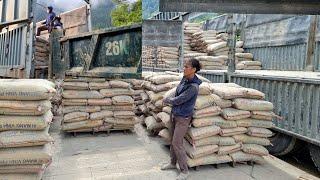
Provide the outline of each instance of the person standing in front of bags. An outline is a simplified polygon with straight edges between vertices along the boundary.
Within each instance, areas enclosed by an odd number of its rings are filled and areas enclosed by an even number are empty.
[[[171,120],[173,124],[173,127],[171,131],[172,136],[172,140],[171,144],[170,149],[171,162],[161,167],[162,170],[176,169],[176,163],[178,162],[181,171],[177,179],[179,180],[186,179],[189,174],[187,162],[187,155],[183,145],[183,139],[186,134],[190,124],[193,116],[195,103],[198,95],[199,89],[199,85],[203,82],[195,75],[201,69],[201,65],[198,60],[193,58],[186,61],[184,67],[184,76],[176,90],[175,97],[163,99],[164,104],[171,104],[172,106]]]

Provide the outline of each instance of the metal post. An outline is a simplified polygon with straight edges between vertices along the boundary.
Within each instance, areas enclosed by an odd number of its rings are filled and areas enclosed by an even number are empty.
[[[308,39],[306,53],[306,70],[309,71],[314,71],[314,58],[313,58],[315,47],[315,40],[317,24],[317,18],[319,18],[315,15],[314,15],[312,16],[311,16]]]
[[[179,15],[179,19],[181,22],[182,23],[181,28],[180,44],[180,45],[178,49],[179,49],[179,70],[177,71],[181,72],[183,71],[184,51],[184,26],[183,22],[184,23],[182,19],[182,15],[180,13]]]
[[[92,30],[92,26],[91,11],[91,4],[89,0],[85,1],[87,2],[87,9],[88,17],[87,15],[88,21],[88,29],[90,33]]]
[[[236,33],[235,16],[232,14],[228,14],[228,37],[227,46],[229,47],[228,58],[228,78],[230,82],[230,75],[235,72],[235,56],[236,38]]]

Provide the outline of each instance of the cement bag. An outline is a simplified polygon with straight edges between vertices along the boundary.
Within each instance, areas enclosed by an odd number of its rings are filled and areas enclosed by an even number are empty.
[[[146,83],[145,86],[145,88],[152,91],[156,93],[169,90],[171,87],[172,86],[167,85],[168,83],[165,84],[155,85],[151,83]]]
[[[131,89],[130,89],[115,88],[111,89],[101,89],[100,92],[104,97],[110,97],[117,96],[126,95],[130,96],[133,95],[134,91]]]
[[[257,90],[249,88],[244,88],[246,89],[246,93],[245,98],[254,99],[265,99],[265,94]]]
[[[65,131],[70,131],[80,129],[92,128],[97,127],[103,125],[104,120],[88,120],[86,121],[75,122],[69,123],[64,123],[62,126],[62,130]]]
[[[175,97],[176,92],[176,88],[172,88],[174,89],[171,89],[168,91],[163,95],[163,99],[166,99]]]
[[[83,77],[74,77],[70,78],[68,77],[64,79],[64,82],[105,82],[105,79],[103,78],[99,78]],[[76,67],[79,68],[82,70],[84,68],[82,67]]]
[[[238,98],[233,101],[234,104],[233,104],[235,108],[250,111],[272,111],[273,109],[273,104],[271,102],[260,100],[250,99],[246,99]]]
[[[199,90],[199,95],[210,95],[211,93],[211,89],[209,83],[205,82],[204,81],[201,85],[200,83]]]
[[[163,123],[161,123],[157,122],[155,118],[152,116],[150,116],[146,118],[145,121],[146,127],[147,125],[147,130],[151,131],[153,130],[162,129],[164,127]]]
[[[48,128],[47,130],[41,131],[9,131],[1,132],[0,135],[0,148],[13,148],[20,147],[37,146],[46,144],[50,142],[53,142],[53,138],[48,134]]]
[[[271,121],[273,118],[274,117],[279,117],[276,115],[271,111],[252,111],[251,114],[251,118],[255,119],[266,120],[267,120]]]
[[[131,118],[135,116],[135,113],[132,111],[114,111],[113,114],[114,112],[113,116],[116,118],[125,118],[123,119],[127,118]]]
[[[63,89],[68,90],[85,90],[89,89],[89,87],[88,83],[84,82],[64,82],[63,85]]]
[[[112,89],[113,88],[123,88],[125,89],[128,88],[126,89],[130,88],[130,84],[126,82],[117,80],[112,80],[110,81],[109,82],[109,83]]]
[[[197,110],[196,110],[193,115],[194,118],[199,118],[210,117],[219,115],[222,111],[220,107],[218,106],[211,106],[203,109]]]
[[[248,70],[260,70],[263,68],[260,66],[247,66],[243,69]]]
[[[217,53],[222,52],[229,51],[229,47],[225,47],[218,49],[212,52]]]
[[[188,158],[187,161],[187,163],[189,167],[193,167],[203,165],[221,164],[225,163],[232,162],[231,156],[225,155],[220,156],[216,154],[213,154],[211,155],[199,158],[193,159]]]
[[[202,96],[198,96],[196,101],[194,109],[195,108],[197,110],[202,109],[207,107],[216,105],[216,102],[222,99],[217,96],[218,95],[210,94],[212,95]]]
[[[219,155],[227,155],[241,150],[242,145],[241,143],[237,143],[237,144],[229,146],[219,146],[219,149],[217,153]]]
[[[49,152],[48,147],[47,145],[45,146],[26,147],[20,148],[9,148],[1,149],[0,152],[0,166],[15,165],[24,165],[47,164],[51,162],[52,158]]]
[[[135,107],[132,105],[125,105],[117,106],[113,105],[111,106],[101,106],[102,111],[103,110],[116,111],[134,111]]]
[[[236,44],[236,48],[239,48],[243,47],[244,43],[244,41],[237,41]]]
[[[187,141],[184,141],[184,147],[186,151],[187,155],[193,159],[202,157],[207,156],[213,154],[218,151],[218,146],[216,145],[207,145],[195,148],[190,145]]]
[[[220,116],[217,116],[213,118],[213,125],[219,126],[221,128],[233,128],[237,127],[237,125],[236,121],[226,120]]]
[[[173,128],[173,126],[170,115],[165,112],[161,112],[157,114],[157,118],[160,119],[161,123],[162,121],[163,123],[164,124],[166,128],[171,129]]]
[[[230,158],[231,157],[233,162],[246,162],[251,161],[261,164],[265,161],[264,160],[262,157],[256,155],[245,153],[241,151],[240,151],[230,154]]]
[[[253,154],[261,156],[267,156],[269,154],[268,150],[264,147],[260,145],[254,144],[243,144],[242,151],[246,153]]]
[[[213,116],[215,117],[211,117],[199,118],[199,119],[197,118],[193,119],[192,124],[195,127],[203,127],[213,125],[217,126],[221,128],[233,128],[237,127],[237,123],[234,121],[227,121],[222,118],[223,117],[217,116]]]
[[[272,136],[273,134],[271,130],[264,128],[249,127],[248,130],[247,134],[251,136],[260,137],[262,137],[267,138]]]
[[[111,123],[111,124],[126,125],[136,125],[134,124],[139,123],[133,118],[128,118],[124,119],[120,118],[106,117],[104,120],[104,122]]]
[[[112,97],[113,106],[114,105],[127,105],[134,104],[134,101],[132,97],[130,96],[116,96]]]
[[[101,99],[103,98],[103,94],[102,96],[98,91],[87,91],[83,90],[79,91],[73,90],[64,90],[62,94],[63,98],[70,99]]]
[[[208,137],[213,136],[219,134],[220,130],[221,129],[217,126],[213,126],[215,125],[211,126],[196,128],[189,128],[187,133],[193,140],[197,140],[199,139]]]
[[[38,180],[42,178],[39,175],[35,174],[19,174],[11,173],[13,174],[9,173],[11,174],[0,174],[0,180]]]
[[[138,108],[142,113],[146,114],[148,111],[148,109],[146,105],[144,104],[140,105],[139,104]]]
[[[229,57],[223,56],[199,56],[195,58],[200,61],[202,61],[215,62],[223,64],[228,58]]]
[[[180,77],[175,75],[157,75],[159,76],[154,76],[150,78],[150,81],[155,84],[162,84],[174,81],[180,81]]]
[[[253,59],[253,54],[249,53],[236,53],[235,56],[239,58]]]
[[[211,136],[209,137],[196,140],[192,140],[190,136],[188,135],[185,136],[185,137],[187,141],[191,144],[192,144],[193,147],[198,147],[208,145],[218,145],[219,143],[219,141],[220,137],[218,136]]]
[[[239,110],[237,109],[231,108],[227,108],[222,110],[222,116],[227,120],[238,120],[250,117],[251,115],[250,111]]]
[[[167,144],[165,145],[170,145],[172,140],[172,134],[171,136],[169,130],[165,128],[166,129],[162,129],[158,134],[159,136],[163,138],[165,143]]]
[[[272,128],[273,126],[273,125],[272,121],[259,120],[247,118],[248,119],[242,119],[237,121],[237,125],[240,127],[250,127],[267,128]]]
[[[85,112],[70,112],[72,113],[65,114],[63,120],[64,123],[73,122],[83,121],[89,119],[89,113]]]
[[[66,114],[72,112],[86,112],[90,113],[97,112],[101,111],[101,107],[99,106],[64,106],[63,110],[63,114]]]
[[[263,64],[259,61],[241,61],[240,64],[243,64],[245,66],[260,66]]]
[[[211,88],[214,87],[234,87],[241,88],[243,87],[239,85],[234,83],[212,83],[210,84]]]
[[[45,170],[45,166],[43,165],[15,165],[11,166],[0,166],[0,180],[2,180],[3,176],[7,176],[10,173],[17,174],[15,178],[13,179],[16,180],[23,180],[28,179],[28,175],[25,174],[27,174],[43,172]],[[23,174],[27,177],[18,177],[19,175],[18,174]],[[35,177],[34,177],[32,180],[39,179]],[[11,178],[5,178],[4,179],[8,180]]]
[[[155,93],[151,91],[147,91],[147,93],[149,96],[150,100],[154,103],[159,100],[162,99],[165,93],[166,92]]]
[[[236,145],[237,144],[234,138],[232,137],[219,137],[219,146],[229,146]]]
[[[156,100],[155,104],[154,104],[156,108],[161,110],[163,107],[163,100],[162,99],[157,101]]]
[[[231,136],[239,134],[243,134],[247,133],[247,128],[243,127],[235,127],[237,128],[222,129],[221,128],[220,135],[220,136],[224,136],[223,137],[227,136]]]
[[[111,87],[108,81],[104,81],[106,82],[89,82],[89,89],[92,90],[96,90],[107,89],[111,88]]]
[[[168,106],[164,107],[163,107],[162,111],[168,113],[166,114],[171,114],[172,108]]]
[[[88,104],[88,100],[86,99],[62,99],[62,105],[67,106],[86,106]]]
[[[90,120],[100,120],[105,118],[106,117],[113,117],[113,112],[108,110],[103,110],[103,111],[92,113],[90,115]]]
[[[213,93],[217,94],[219,96],[224,99],[232,99],[241,97],[245,97],[246,93],[247,92],[245,88],[231,87],[221,86],[217,86],[211,85],[211,90],[212,88]]]
[[[1,100],[0,103],[0,115],[41,115],[47,112],[47,111],[51,109],[51,105],[50,101],[46,100],[38,101],[13,101]]]
[[[270,145],[270,140],[266,138],[254,137],[242,134],[240,135],[236,135],[232,137],[237,141],[235,142],[242,142],[244,144],[256,144],[264,146],[266,146]]]
[[[93,128],[93,131],[94,132],[99,132],[108,131],[113,128],[113,125],[111,124],[104,124],[104,125],[96,127]],[[90,132],[92,131],[92,129],[91,129],[90,128],[91,131],[87,131]]]
[[[102,99],[88,99],[87,104],[90,106],[108,106],[112,105],[112,101],[111,98],[106,98]]]
[[[0,80],[0,99],[5,100],[45,100],[49,99],[55,95],[56,94],[56,90],[51,86],[49,81],[45,81],[21,80]]]
[[[227,42],[221,42],[213,44],[212,44],[207,47],[207,51],[209,52],[213,52],[219,49],[223,48],[227,46]]]
[[[224,63],[214,62],[206,61],[202,61],[201,65],[202,64],[205,68],[206,67],[210,66],[208,67],[213,66],[214,66],[218,67],[223,66]]]
[[[44,115],[40,116],[0,116],[0,131],[17,130],[41,130],[45,129],[52,120],[53,116],[53,115],[51,111],[47,111]]]

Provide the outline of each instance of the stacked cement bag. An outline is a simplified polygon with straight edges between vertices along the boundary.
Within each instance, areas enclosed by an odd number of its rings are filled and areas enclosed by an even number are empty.
[[[165,123],[169,115],[163,112],[163,95],[169,90],[178,85],[181,78],[178,74],[157,73],[153,73],[144,77],[145,81],[143,85],[145,89],[145,93],[141,94],[142,98],[146,103],[139,106],[139,109],[145,114],[145,118],[144,123],[147,127],[147,131],[153,134],[157,135],[159,131],[165,128]]]
[[[262,65],[260,61],[254,61],[253,54],[249,53],[236,53],[236,69],[241,70],[260,70],[262,69]]]
[[[0,179],[18,179],[25,176],[27,178],[28,176],[38,178],[38,174],[42,174],[46,168],[52,161],[50,146],[53,140],[49,133],[49,125],[52,120],[53,116],[51,112],[51,104],[50,100],[55,93],[54,84],[48,81],[39,79],[29,80],[22,79],[20,80],[0,80]]]
[[[193,51],[194,50],[199,52],[206,53],[207,51],[207,47],[212,44],[219,43],[217,42],[222,42],[223,40],[217,38],[217,32],[214,30],[210,30],[206,31],[200,31],[193,34],[192,35],[191,43],[190,45]]]
[[[36,69],[42,67],[47,67],[49,62],[49,43],[45,38],[38,36],[36,38],[35,47],[35,51],[34,64]]]
[[[109,81],[102,78],[79,78],[77,79],[65,79],[63,86],[63,101],[62,99],[64,117],[63,119],[62,130],[66,132],[94,132],[116,130],[132,130],[136,122],[134,110],[135,110],[134,104],[134,100],[132,97],[134,92],[132,89],[130,84],[122,80],[111,80]]]
[[[166,47],[160,46],[158,47],[157,48],[157,59],[161,61],[159,62],[164,62],[165,66],[165,68],[178,68],[179,64],[179,51],[177,47]]]
[[[257,90],[242,87],[232,83],[220,83],[216,84],[212,83],[201,83],[199,91],[199,95],[196,101],[194,114],[192,122],[192,126],[188,131],[184,143],[188,156],[188,165],[192,167],[209,164],[217,164],[229,162],[246,162],[250,161],[263,162],[263,156],[268,155],[268,151],[264,146],[270,145],[268,137],[272,136],[272,132],[269,130],[273,125],[271,120],[277,116],[272,112],[273,108],[272,103],[263,100],[265,95]],[[170,131],[163,130],[158,134],[163,137],[166,142],[170,143]],[[175,91],[174,89],[167,92],[163,97],[172,97]],[[168,113],[170,109],[168,107],[166,111]]]
[[[199,52],[195,50],[193,50],[191,46],[193,39],[193,34],[198,32],[201,31],[201,24],[193,23],[184,23],[184,58],[191,58],[201,56],[205,56],[208,54],[204,52]]]
[[[177,47],[168,47],[160,46],[156,47],[150,46],[143,46],[142,54],[143,66],[148,67],[168,68],[178,68],[179,62],[179,51]]]
[[[203,69],[212,70],[226,70],[227,68],[227,64],[228,56],[222,55],[220,56],[199,56],[195,58],[200,61],[203,67]]]

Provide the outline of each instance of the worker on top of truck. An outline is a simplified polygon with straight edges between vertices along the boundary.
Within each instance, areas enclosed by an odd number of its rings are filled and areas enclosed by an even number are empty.
[[[49,34],[51,32],[53,27],[54,27],[54,23],[56,15],[53,11],[53,7],[52,6],[48,6],[47,8],[47,12],[48,14],[45,22],[42,23],[42,26],[38,27],[36,36],[40,36],[42,30],[43,31],[48,30]]]

